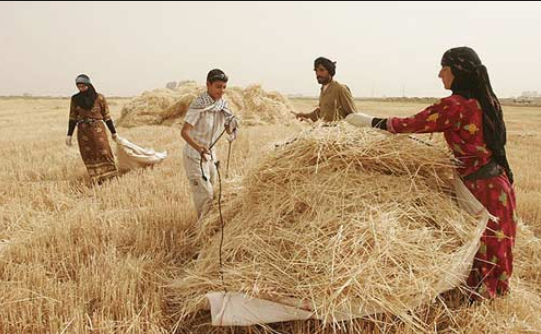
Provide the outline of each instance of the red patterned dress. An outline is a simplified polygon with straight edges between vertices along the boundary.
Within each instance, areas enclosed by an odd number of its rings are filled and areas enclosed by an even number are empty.
[[[512,267],[513,258],[512,251],[515,239],[517,223],[515,194],[506,174],[484,179],[464,182],[466,186],[493,216],[498,217],[497,221],[489,220],[487,227],[481,239],[481,245],[475,257],[471,273],[468,279],[468,285],[480,295],[486,298],[491,298],[505,294],[508,290]],[[442,132],[455,157],[463,164],[458,169],[460,176],[465,177],[477,171],[491,160],[492,152],[486,146],[483,133],[483,119],[482,110],[476,99],[467,99],[458,95],[453,95],[430,107],[413,116],[406,118],[389,118],[387,122],[388,131],[394,133],[425,133]]]

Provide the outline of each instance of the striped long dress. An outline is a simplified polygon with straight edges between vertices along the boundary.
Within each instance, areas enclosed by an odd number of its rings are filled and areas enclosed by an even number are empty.
[[[77,130],[77,134],[78,144],[81,156],[93,183],[100,183],[117,175],[117,168],[113,154],[107,136],[105,122],[111,118],[108,106],[106,100],[103,95],[99,94],[92,109],[88,110],[83,109],[76,104],[72,98],[70,109],[70,120],[78,121]]]

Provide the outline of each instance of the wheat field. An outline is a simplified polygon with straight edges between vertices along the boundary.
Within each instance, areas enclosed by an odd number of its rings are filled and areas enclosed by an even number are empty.
[[[122,333],[141,334],[174,333],[178,327],[174,305],[170,304],[168,284],[182,274],[183,266],[192,259],[195,251],[186,240],[187,229],[196,222],[182,163],[182,141],[179,128],[163,126],[145,126],[128,129],[118,128],[119,134],[139,144],[168,152],[169,156],[164,163],[154,168],[130,172],[99,187],[91,187],[76,145],[71,148],[65,147],[69,99],[1,98],[0,106],[0,239],[6,240],[0,243],[0,334],[91,333]],[[526,234],[519,232],[516,262],[523,268],[516,275],[516,281],[528,288],[529,294],[512,294],[504,300],[477,307],[477,316],[464,317],[463,321],[449,321],[434,327],[434,332],[455,333],[477,333],[496,329],[502,333],[541,333],[541,310],[532,310],[524,299],[541,299],[541,277],[538,266],[541,246],[541,107],[504,107],[508,128],[508,154],[515,176],[519,215]],[[291,138],[307,125],[296,123],[292,125],[272,125],[241,128],[239,139],[234,143],[228,182],[242,178],[276,143]],[[358,109],[380,116],[408,115],[426,106],[417,103],[369,101],[359,100]],[[295,110],[306,111],[316,104],[315,99],[292,100]],[[118,118],[126,99],[110,99],[113,118]],[[471,326],[480,316],[488,323],[482,326]],[[226,154],[225,141],[218,147],[223,161]],[[466,308],[455,311],[460,315],[472,313]],[[375,325],[373,333],[386,333]],[[499,317],[489,317],[499,307]]]

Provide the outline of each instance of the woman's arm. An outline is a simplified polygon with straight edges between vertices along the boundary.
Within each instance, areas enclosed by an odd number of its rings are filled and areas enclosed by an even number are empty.
[[[460,127],[463,115],[462,116],[460,104],[452,100],[444,99],[439,102],[410,117],[401,118],[399,117],[392,117],[387,119],[386,126],[388,132],[395,133],[426,133],[441,132]]]
[[[113,137],[116,137],[117,132],[110,114],[110,110],[107,101],[104,96],[100,96],[101,110],[104,121],[106,124],[111,133],[112,133]]]
[[[350,114],[345,118],[349,123],[358,127],[373,127],[388,131],[392,133],[423,133],[442,132],[451,129],[460,127],[462,120],[461,108],[459,103],[453,100],[444,99],[439,102],[410,117],[401,118],[399,117],[393,117],[386,119],[373,117],[367,114],[361,113]]]
[[[70,101],[70,109],[69,118],[68,131],[67,136],[72,136],[76,126],[77,122],[78,114],[76,106],[72,98]]]

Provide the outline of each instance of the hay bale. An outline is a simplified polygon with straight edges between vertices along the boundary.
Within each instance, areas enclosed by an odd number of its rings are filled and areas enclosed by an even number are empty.
[[[476,219],[459,208],[448,181],[453,172],[452,162],[447,152],[401,136],[394,136],[374,130],[362,130],[341,125],[334,127],[318,127],[300,136],[296,141],[277,150],[245,180],[243,191],[234,201],[226,205],[223,253],[225,287],[221,284],[219,260],[219,234],[215,234],[219,225],[217,213],[203,222],[197,241],[202,248],[199,257],[186,271],[186,275],[175,283],[173,292],[182,322],[188,322],[206,307],[205,295],[212,291],[240,292],[252,297],[281,302],[293,299],[303,301],[326,324],[331,323],[336,312],[360,312],[365,305],[375,305],[386,314],[403,316],[407,310],[432,300],[441,293],[442,279],[459,275],[449,269],[464,259],[460,256],[475,237]]]
[[[192,93],[189,93],[182,95],[170,106],[159,115],[162,121],[162,124],[171,124],[178,120],[183,119],[187,112],[191,104],[196,97],[198,96]]]
[[[227,96],[233,106],[233,110],[237,112],[243,123],[248,125],[265,124],[289,123],[293,119],[291,113],[295,111],[288,98],[277,92],[265,92],[260,85],[252,85],[243,90],[234,88],[227,92]]]
[[[118,126],[129,127],[134,127],[146,125],[160,125],[167,121],[171,122],[175,119],[183,116],[193,100],[203,89],[194,83],[187,83],[174,89],[157,89],[152,91],[144,92],[141,96],[133,98],[123,108],[121,112],[121,116],[117,122]]]
[[[146,125],[152,125],[161,124],[161,119],[160,115],[165,109],[170,107],[174,103],[176,96],[173,91],[166,89],[157,89],[149,92],[145,92],[140,96],[130,100],[126,106],[125,105],[121,111],[121,116],[117,122],[117,126],[132,127]]]
[[[117,122],[119,126],[128,127],[134,127],[144,125],[157,125],[162,124],[169,125],[182,122],[191,102],[201,93],[205,90],[205,86],[199,86],[193,82],[185,82],[177,86],[169,85],[167,89],[158,89],[144,93],[140,96],[133,99],[122,109],[120,118]],[[293,120],[291,113],[294,109],[287,98],[276,92],[266,92],[258,85],[253,85],[244,89],[236,87],[228,88],[225,95],[233,111],[242,121],[243,125],[282,123],[289,123]]]

